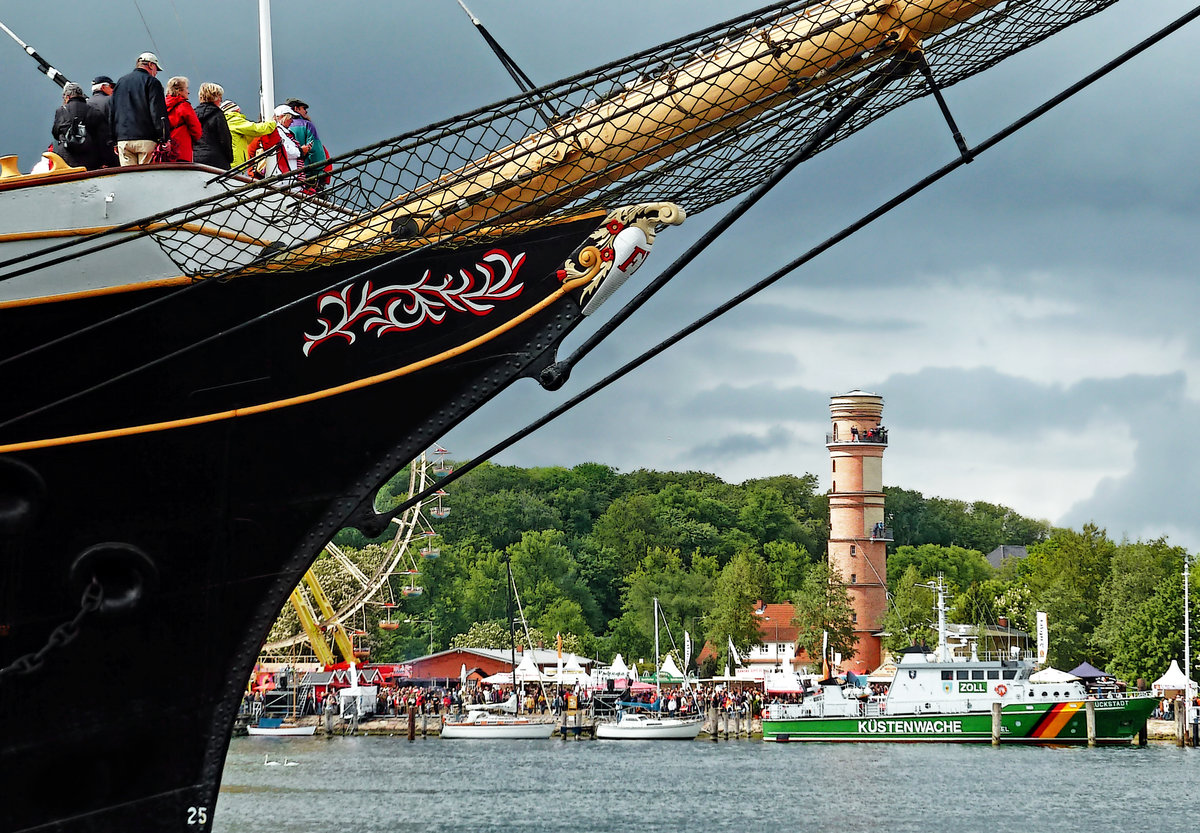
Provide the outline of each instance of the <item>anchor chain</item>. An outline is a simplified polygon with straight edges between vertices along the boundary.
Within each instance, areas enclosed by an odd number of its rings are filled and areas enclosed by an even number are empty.
[[[62,623],[52,631],[45,645],[37,651],[23,655],[7,666],[0,669],[0,685],[9,676],[23,676],[35,673],[45,664],[46,657],[55,650],[69,644],[76,639],[80,632],[82,623],[90,615],[95,613],[101,608],[104,598],[103,586],[94,576],[81,595],[80,609],[71,621]]]

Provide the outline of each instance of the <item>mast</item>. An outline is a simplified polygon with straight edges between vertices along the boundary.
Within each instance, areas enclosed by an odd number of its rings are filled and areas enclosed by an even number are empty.
[[[270,0],[259,0],[260,79],[260,121],[266,121],[273,118],[274,100],[273,69],[273,58],[271,28]]]
[[[935,583],[926,583],[915,585],[937,591],[938,626],[937,630],[938,642],[937,654],[939,662],[946,662],[950,660],[947,635],[946,622],[945,589],[940,573]]]
[[[655,647],[655,684],[656,694],[655,699],[657,703],[660,696],[660,676],[661,672],[659,654],[659,639],[658,600],[655,596],[653,599],[654,621]]]
[[[949,662],[949,653],[946,624],[945,587],[942,581],[942,577],[939,573],[936,585],[938,597],[938,650],[940,662]]]
[[[517,694],[517,687],[515,649],[515,633],[512,604],[514,586],[510,560],[506,554],[507,587],[506,591],[507,613],[510,630],[510,644],[512,675],[513,695],[516,700],[516,714],[520,712],[521,699]]]
[[[1188,690],[1187,694],[1189,698],[1193,695],[1192,690],[1192,667],[1190,643],[1189,578],[1190,562],[1191,558],[1190,553],[1184,553],[1183,587],[1184,591],[1184,669]]]

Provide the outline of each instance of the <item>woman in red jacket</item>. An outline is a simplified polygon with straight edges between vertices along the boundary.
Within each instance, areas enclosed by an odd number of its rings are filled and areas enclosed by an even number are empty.
[[[182,162],[193,162],[193,141],[200,139],[202,130],[198,117],[188,100],[189,90],[189,82],[186,77],[178,76],[169,79],[166,88],[166,106],[170,127],[171,150],[167,161]]]

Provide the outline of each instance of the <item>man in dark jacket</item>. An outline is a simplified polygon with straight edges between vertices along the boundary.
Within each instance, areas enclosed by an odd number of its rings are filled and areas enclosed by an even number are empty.
[[[69,165],[93,170],[101,167],[99,150],[102,146],[103,127],[99,115],[90,109],[79,84],[69,82],[63,88],[63,105],[56,111],[52,126],[53,150]]]
[[[95,111],[102,118],[103,131],[99,150],[101,167],[115,167],[119,165],[116,153],[115,143],[112,139],[109,124],[109,117],[111,100],[114,84],[111,78],[105,75],[101,75],[94,78],[92,84],[92,95],[88,102],[89,108]]]
[[[112,137],[116,142],[121,166],[147,164],[157,144],[164,143],[170,134],[163,87],[155,76],[162,70],[155,53],[145,52],[138,56],[134,70],[119,79],[112,94],[110,106],[110,126]]]

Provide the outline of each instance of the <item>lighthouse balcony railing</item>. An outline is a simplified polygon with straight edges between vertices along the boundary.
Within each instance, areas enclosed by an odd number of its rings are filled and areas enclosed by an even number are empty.
[[[826,445],[841,444],[869,444],[886,446],[888,442],[887,429],[878,429],[874,431],[846,435],[836,436],[832,433],[826,433]]]
[[[877,525],[870,530],[870,540],[877,541],[891,542],[894,540],[892,527]]]

